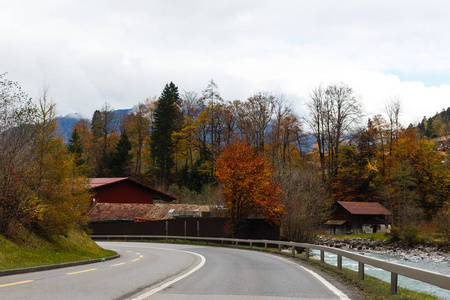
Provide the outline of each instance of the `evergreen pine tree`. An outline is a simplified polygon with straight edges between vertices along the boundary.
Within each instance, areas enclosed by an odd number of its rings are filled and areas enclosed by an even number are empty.
[[[110,171],[112,176],[117,177],[124,177],[129,175],[129,171],[131,162],[133,156],[130,152],[131,148],[132,148],[131,143],[128,138],[126,131],[124,130],[121,134],[120,139],[115,148],[115,151],[111,153],[110,158]]]
[[[93,135],[96,139],[101,137],[102,136],[102,132],[101,129],[102,125],[101,114],[99,110],[95,110],[95,111],[92,118],[91,125],[92,133]]]
[[[72,131],[71,138],[69,139],[68,146],[68,151],[74,156],[75,164],[78,167],[84,164],[84,160],[82,159],[83,151],[83,147],[81,142],[81,138],[76,128]]]
[[[170,171],[174,164],[174,160],[172,156],[173,152],[173,144],[171,136],[173,132],[177,129],[178,121],[180,100],[177,86],[172,81],[170,84],[166,84],[157,105],[154,115],[154,120],[151,138],[151,155],[161,182],[167,183],[170,178]]]

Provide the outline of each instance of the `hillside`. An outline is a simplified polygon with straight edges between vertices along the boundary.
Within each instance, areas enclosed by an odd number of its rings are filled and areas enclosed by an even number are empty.
[[[446,136],[450,134],[450,107],[445,110],[444,108],[440,113],[435,114],[433,117],[426,118],[428,117],[424,116],[421,122],[417,126],[423,135],[431,139]]]
[[[0,235],[0,270],[5,270],[39,266],[56,264],[87,260],[92,259],[109,257],[116,254],[112,251],[102,249],[89,238],[85,232],[73,230],[66,236],[56,236],[45,238],[39,236],[23,228],[21,229],[12,240]]]
[[[64,142],[67,143],[70,138],[73,128],[79,120],[84,119],[84,117],[77,113],[73,114],[69,114],[65,116],[59,117],[57,118],[57,122],[62,134],[64,138]],[[119,124],[121,124],[121,120],[126,117],[126,115],[132,112],[132,109],[119,109],[114,111],[115,116],[118,121]]]

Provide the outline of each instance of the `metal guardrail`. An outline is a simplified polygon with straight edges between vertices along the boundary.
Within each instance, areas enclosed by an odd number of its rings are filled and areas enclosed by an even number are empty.
[[[438,287],[450,290],[450,276],[434,272],[398,264],[374,258],[367,257],[363,255],[335,248],[319,245],[310,244],[268,240],[253,240],[245,239],[223,238],[194,237],[184,236],[171,236],[149,235],[91,235],[92,239],[121,240],[141,240],[164,239],[177,239],[224,243],[228,242],[237,246],[239,244],[247,244],[251,247],[256,244],[264,244],[265,250],[270,245],[277,245],[280,252],[282,246],[291,248],[291,254],[295,256],[295,248],[303,248],[306,252],[306,259],[309,259],[311,249],[320,250],[320,261],[324,263],[324,253],[329,252],[337,255],[337,269],[342,270],[342,256],[358,262],[358,276],[360,280],[364,280],[364,266],[365,264],[382,269],[391,273],[391,293],[396,295],[398,283],[398,275],[400,275],[434,285]]]

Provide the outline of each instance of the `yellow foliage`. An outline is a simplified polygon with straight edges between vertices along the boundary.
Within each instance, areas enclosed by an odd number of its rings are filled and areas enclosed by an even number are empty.
[[[40,221],[44,220],[43,219],[44,214],[47,209],[47,205],[43,204],[41,199],[37,197],[31,197],[27,202],[22,208],[24,211],[28,213],[31,218],[31,220],[35,222]]]

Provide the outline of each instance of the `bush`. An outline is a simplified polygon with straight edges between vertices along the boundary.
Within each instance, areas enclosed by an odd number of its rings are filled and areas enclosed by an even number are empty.
[[[389,241],[394,242],[400,241],[401,233],[401,229],[399,227],[393,226],[390,230],[390,231],[386,233],[387,238],[388,236]]]
[[[391,228],[390,232],[386,234],[390,242],[401,242],[404,246],[409,247],[411,247],[415,245],[420,242],[419,232],[419,228],[415,225],[409,225],[403,228],[395,227],[395,226]]]
[[[415,245],[420,241],[419,236],[419,230],[417,226],[413,225],[409,225],[403,229],[401,236],[401,243],[408,247],[411,247]]]
[[[437,227],[438,232],[442,234],[444,239],[447,241],[450,241],[450,202],[446,202],[441,212],[438,213],[436,217],[438,224],[438,229]]]

